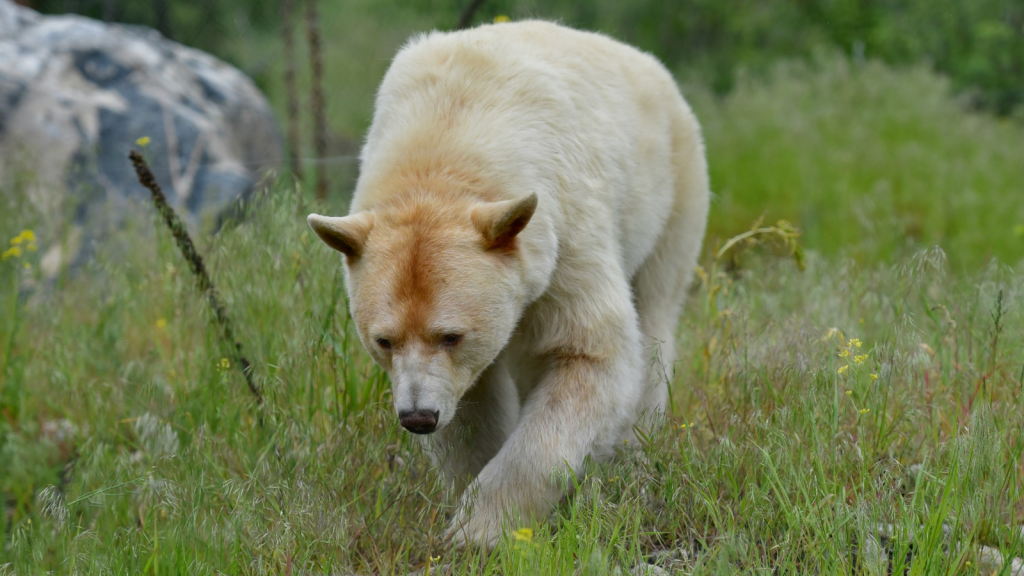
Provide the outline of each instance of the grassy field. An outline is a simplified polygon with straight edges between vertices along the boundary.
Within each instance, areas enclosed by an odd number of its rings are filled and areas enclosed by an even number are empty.
[[[824,56],[816,65],[782,67],[769,81],[746,81],[721,101],[695,85],[686,90],[705,125],[716,194],[709,247],[752,226],[760,214],[793,221],[805,229],[806,271],[779,249],[750,246],[716,260],[709,251],[680,327],[680,355],[670,417],[640,451],[591,468],[548,522],[525,528],[490,555],[452,551],[440,538],[457,497],[439,484],[418,444],[396,425],[385,377],[363,353],[347,316],[339,257],[314,238],[302,219],[314,207],[281,182],[254,205],[251,217],[201,244],[266,399],[257,408],[169,236],[143,205],[132,225],[106,239],[89,268],[44,282],[38,264],[53,235],[17,190],[0,197],[0,329],[0,574],[74,573],[95,574],[401,574],[411,571],[468,574],[624,574],[648,564],[692,574],[768,573],[992,574],[992,555],[1024,556],[1024,305],[1024,127],[961,111],[941,79],[919,70],[899,71]]]
[[[855,258],[860,263],[896,262],[916,252],[922,246],[941,244],[955,270],[978,269],[992,258],[1014,264],[1024,257],[1024,123],[964,113],[945,80],[920,68],[896,71],[873,62],[853,64],[844,59],[823,55],[811,64],[779,65],[768,82],[748,80],[723,100],[714,100],[695,90],[687,90],[705,127],[714,189],[719,201],[712,214],[711,235],[730,236],[767,209],[768,219],[788,218],[802,227],[807,245],[826,255]]]

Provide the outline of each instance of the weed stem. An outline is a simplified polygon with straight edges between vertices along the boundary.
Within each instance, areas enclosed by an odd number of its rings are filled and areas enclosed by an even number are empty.
[[[151,192],[153,203],[170,230],[181,252],[197,279],[200,291],[205,294],[221,330],[223,338],[234,348],[236,364],[241,370],[250,391],[254,395],[257,405],[262,405],[262,395],[251,374],[251,365],[243,353],[241,343],[235,339],[233,326],[227,315],[226,310],[206,269],[201,256],[196,249],[184,225],[171,206],[167,203],[166,198],[142,155],[133,149],[129,155],[140,183]]]

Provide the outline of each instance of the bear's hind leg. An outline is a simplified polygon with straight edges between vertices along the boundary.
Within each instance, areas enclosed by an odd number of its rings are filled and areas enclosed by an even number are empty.
[[[638,410],[649,419],[663,413],[667,409],[668,387],[671,383],[676,352],[675,333],[700,252],[706,225],[710,195],[707,168],[696,122],[687,110],[673,121],[673,147],[674,197],[672,211],[653,250],[632,279],[632,288],[644,344],[645,360],[649,369],[645,393]]]

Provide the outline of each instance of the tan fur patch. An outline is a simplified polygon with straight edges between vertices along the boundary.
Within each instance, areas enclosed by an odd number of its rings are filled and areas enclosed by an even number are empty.
[[[372,240],[379,243],[376,249],[389,260],[386,273],[391,290],[390,299],[399,321],[398,331],[405,339],[418,338],[426,342],[437,335],[430,333],[430,323],[438,301],[453,276],[458,274],[455,251],[457,245],[464,244],[475,234],[469,219],[470,200],[464,190],[452,190],[452,186],[445,186],[452,195],[464,197],[452,202],[439,201],[437,194],[416,193],[416,189],[404,195],[405,201],[388,205],[380,216],[380,235]],[[447,179],[448,175],[434,175],[426,180]],[[421,180],[417,189],[424,186]]]
[[[587,354],[569,350],[562,350],[552,353],[548,358],[554,363],[552,376],[559,379],[558,385],[550,387],[549,403],[553,405],[580,406],[586,406],[589,399],[595,395],[597,383],[603,370],[607,369],[609,363]]]
[[[451,208],[451,202],[471,198],[487,201],[499,199],[500,191],[482,177],[480,168],[485,164],[472,156],[462,155],[455,160],[445,159],[442,155],[430,154],[426,151],[437,150],[436,134],[431,133],[412,138],[396,154],[396,167],[384,177],[370,184],[381,199],[379,208],[385,210],[392,208],[403,210],[411,200],[413,203],[422,200],[438,206],[448,201],[447,207]]]
[[[404,254],[399,257],[399,270],[394,282],[396,289],[394,296],[402,310],[402,332],[406,334],[415,334],[425,338],[426,327],[435,298],[435,289],[439,283],[436,265],[442,248],[435,233],[420,220],[410,224]]]

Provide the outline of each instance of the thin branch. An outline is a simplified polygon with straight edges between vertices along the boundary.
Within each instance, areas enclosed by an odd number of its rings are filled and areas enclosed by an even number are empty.
[[[319,157],[325,157],[327,145],[325,109],[323,90],[323,67],[322,52],[318,22],[316,0],[306,0],[306,8],[305,21],[311,62],[312,82],[310,100],[314,121],[314,139],[315,155]],[[316,194],[318,199],[322,201],[327,197],[327,183],[326,166],[318,164],[316,168]]]
[[[461,30],[469,27],[473,20],[474,15],[483,4],[485,0],[471,0],[469,4],[465,8],[462,13],[457,24],[454,29],[457,30]]]
[[[206,269],[201,256],[196,249],[184,225],[173,209],[167,202],[166,198],[142,155],[133,150],[129,155],[140,183],[151,192],[153,203],[169,228],[181,252],[196,277],[200,291],[204,293],[219,325],[224,339],[233,347],[236,364],[241,370],[250,391],[254,396],[258,405],[262,405],[263,397],[252,377],[251,365],[243,353],[241,343],[235,339],[233,327],[225,308]]]
[[[171,25],[170,6],[168,0],[153,0],[153,6],[157,22],[156,23],[157,30],[168,40],[175,40],[172,34]]]
[[[301,153],[299,135],[299,107],[296,83],[296,68],[292,13],[293,0],[282,0],[281,8],[282,32],[284,47],[285,69],[284,73],[287,98],[287,134],[290,159],[290,168],[295,178],[301,181],[303,177],[303,170],[299,158]]]

